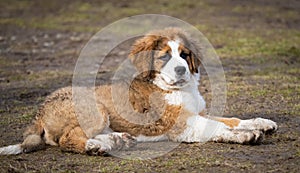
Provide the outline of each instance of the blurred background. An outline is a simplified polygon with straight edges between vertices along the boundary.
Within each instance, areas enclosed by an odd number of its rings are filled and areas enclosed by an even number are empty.
[[[5,157],[0,157],[1,165],[0,172],[22,172],[26,171],[37,172],[63,171],[86,172],[121,172],[128,171],[167,172],[196,171],[239,172],[243,171],[258,172],[295,172],[299,171],[300,153],[299,147],[300,139],[300,90],[299,85],[300,67],[300,1],[296,0],[185,0],[146,0],[142,1],[134,0],[113,0],[109,1],[99,0],[53,0],[49,1],[33,0],[0,0],[0,8],[0,146],[21,142],[23,129],[31,122],[39,106],[48,94],[60,87],[71,85],[74,67],[80,51],[90,38],[103,27],[117,20],[139,14],[165,14],[181,19],[193,25],[203,33],[213,45],[221,59],[225,72],[227,84],[227,93],[226,116],[237,116],[241,118],[252,118],[258,116],[271,119],[278,122],[280,129],[275,135],[267,137],[266,142],[260,146],[246,146],[223,144],[182,144],[172,152],[162,157],[148,161],[130,160],[123,160],[116,158],[91,157],[67,153],[63,153],[58,149],[50,149],[28,155]],[[104,81],[115,68],[114,65],[120,61],[120,57],[124,56],[124,51],[117,51],[112,62],[99,71],[99,78]],[[200,87],[201,92],[205,97],[210,107],[210,86],[208,78],[205,74]]]

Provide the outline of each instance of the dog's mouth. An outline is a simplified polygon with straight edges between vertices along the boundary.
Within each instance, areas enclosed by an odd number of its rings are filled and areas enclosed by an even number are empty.
[[[188,82],[184,79],[181,79],[171,84],[171,86],[182,86],[186,84]]]
[[[188,81],[184,79],[180,79],[174,82],[168,83],[170,82],[167,82],[162,76],[161,79],[164,83],[172,88],[180,88],[186,86],[188,83]]]

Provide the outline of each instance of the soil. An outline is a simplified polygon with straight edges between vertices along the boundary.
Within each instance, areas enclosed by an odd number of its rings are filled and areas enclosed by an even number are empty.
[[[98,157],[65,152],[56,147],[49,147],[45,150],[13,156],[0,156],[1,165],[0,172],[243,172],[298,172],[300,168],[300,94],[299,86],[300,44],[299,40],[300,16],[299,12],[300,6],[299,1],[254,1],[250,2],[233,0],[229,1],[188,1],[184,3],[174,2],[174,8],[168,1],[164,1],[155,3],[134,1],[130,3],[126,1],[117,1],[109,3],[90,1],[93,10],[84,11],[87,5],[79,0],[74,1],[54,1],[49,4],[44,4],[39,1],[13,1],[1,2],[3,9],[0,14],[0,146],[5,146],[22,142],[22,133],[34,117],[39,106],[48,94],[59,88],[72,85],[72,75],[78,57],[82,48],[98,29],[118,19],[135,14],[150,13],[162,13],[180,18],[196,25],[199,18],[204,20],[200,26],[220,55],[226,76],[228,93],[225,116],[236,116],[243,119],[258,117],[268,118],[278,123],[279,129],[275,134],[267,135],[261,145],[244,145],[213,143],[182,143],[170,152],[156,158],[143,160],[135,159],[124,159],[112,156]],[[255,30],[271,45],[272,39],[287,40],[297,40],[292,43],[287,43],[278,49],[268,48],[267,53],[262,55],[249,51],[255,56],[248,56],[247,53],[234,54],[226,47],[240,38],[246,32]],[[122,45],[110,54],[109,61],[102,65],[98,73],[97,84],[107,82],[120,62],[126,58],[126,51],[129,45]],[[207,74],[203,73],[200,90],[208,102],[208,108],[211,98],[211,90]],[[80,21],[74,18],[63,21],[62,14],[75,11],[79,5],[80,13],[89,16]],[[58,15],[64,23],[45,25],[40,24],[49,18],[55,20]],[[226,29],[239,33],[231,37],[225,35]],[[197,3],[206,8],[202,11],[193,6]],[[227,41],[221,41],[215,35],[222,35]],[[100,21],[90,17],[96,15],[102,16]],[[92,6],[99,6],[99,11],[95,10]],[[268,34],[267,30],[278,34]],[[182,11],[181,7],[188,11]],[[267,32],[260,33],[263,30]]]

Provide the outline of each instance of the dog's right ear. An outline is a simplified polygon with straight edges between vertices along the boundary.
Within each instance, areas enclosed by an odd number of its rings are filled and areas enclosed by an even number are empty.
[[[142,38],[137,40],[136,40],[132,47],[131,46],[131,51],[129,55],[129,58],[140,74],[139,76],[140,76],[145,79],[150,79],[154,78],[153,70],[153,65],[155,50],[157,50],[157,48],[159,41],[161,37],[160,36],[152,35],[147,35]]]

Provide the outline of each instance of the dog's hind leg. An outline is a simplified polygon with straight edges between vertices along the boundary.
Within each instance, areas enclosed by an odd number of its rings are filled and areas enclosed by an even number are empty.
[[[126,133],[118,133],[102,134],[98,135],[93,138],[88,139],[84,132],[80,126],[77,126],[67,131],[61,137],[59,141],[59,146],[64,150],[79,153],[86,153],[90,155],[101,155],[112,150],[116,149],[120,149],[124,147],[126,148],[131,147],[135,145],[136,141],[133,137]]]
[[[33,124],[25,131],[24,136],[24,141],[20,144],[12,145],[0,148],[0,155],[13,155],[18,154],[31,152],[45,148],[45,143],[43,138],[44,134],[44,130],[42,126],[41,122],[38,118],[37,120],[35,120]]]
[[[25,139],[21,145],[22,151],[23,153],[27,153],[39,150],[46,148],[44,147],[46,146],[44,141],[40,135],[34,134],[30,134],[32,135],[28,135]]]
[[[85,153],[86,151],[85,147],[88,139],[86,135],[80,126],[76,126],[70,129],[65,129],[63,134],[60,138],[59,141],[59,146],[64,150],[73,152],[78,153]]]
[[[45,142],[43,138],[44,134],[44,130],[41,122],[39,118],[38,118],[34,121],[33,125],[29,126],[29,128],[25,131],[24,136],[25,139],[24,140],[22,144],[21,143],[22,152],[27,153],[43,149],[45,148]]]

